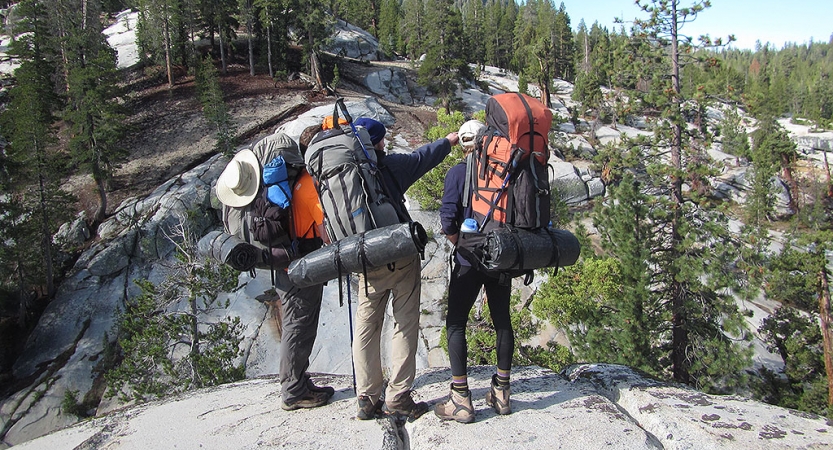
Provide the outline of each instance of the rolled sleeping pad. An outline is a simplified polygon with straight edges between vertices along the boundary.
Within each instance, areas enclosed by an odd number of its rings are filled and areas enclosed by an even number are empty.
[[[261,250],[255,246],[248,243],[236,236],[225,233],[221,231],[211,231],[198,241],[198,252],[203,255],[211,258],[223,264],[227,264],[236,270],[243,271],[248,271],[255,267],[261,257]]]
[[[580,245],[578,240],[570,231],[551,228],[540,228],[532,230],[513,228],[499,228],[489,232],[486,237],[482,263],[486,269],[498,271],[507,270],[527,270],[548,267],[561,267],[573,265],[577,260],[580,253]]]
[[[428,238],[423,226],[417,222],[412,222],[382,227],[344,238],[310,253],[290,264],[287,272],[291,282],[299,287],[305,287],[326,282],[348,273],[359,273],[377,268],[416,254],[423,252]]]

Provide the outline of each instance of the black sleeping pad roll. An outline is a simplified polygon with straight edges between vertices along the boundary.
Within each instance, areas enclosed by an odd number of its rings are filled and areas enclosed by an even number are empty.
[[[561,267],[573,265],[578,258],[580,251],[580,245],[577,238],[570,231],[551,228],[541,228],[533,230],[514,228],[499,228],[487,233],[483,258],[483,266],[489,271],[520,270],[527,270],[548,267]]]
[[[207,256],[223,264],[227,264],[236,270],[245,271],[252,270],[260,259],[261,250],[237,237],[220,231],[212,231],[205,235],[198,243],[198,250],[200,254]]]
[[[423,227],[417,222],[386,226],[345,238],[310,253],[303,257],[292,262],[287,272],[291,282],[299,287],[305,287],[326,282],[336,278],[342,273],[358,273],[380,267],[399,260],[422,252],[427,244],[427,235]]]

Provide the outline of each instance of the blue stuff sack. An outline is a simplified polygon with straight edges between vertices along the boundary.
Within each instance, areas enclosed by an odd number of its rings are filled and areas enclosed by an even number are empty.
[[[263,181],[267,191],[266,195],[270,202],[282,208],[289,208],[291,197],[291,193],[285,160],[282,156],[278,156],[264,166],[263,175]]]

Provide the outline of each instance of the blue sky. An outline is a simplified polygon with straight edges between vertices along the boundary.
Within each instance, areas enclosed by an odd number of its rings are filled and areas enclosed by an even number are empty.
[[[712,0],[712,6],[700,14],[694,22],[685,25],[682,32],[695,38],[702,34],[709,34],[712,38],[725,37],[733,33],[738,40],[733,45],[738,48],[754,49],[756,40],[773,44],[776,49],[781,49],[786,42],[809,43],[811,38],[816,42],[828,42],[833,32],[833,0]],[[635,4],[633,0],[554,0],[556,7],[563,1],[574,32],[583,18],[588,28],[596,21],[612,30],[619,27],[614,24],[614,17],[620,17],[627,22],[636,17],[647,18],[647,14],[643,13]],[[681,6],[690,6],[693,2],[689,0],[682,0]],[[626,30],[630,27],[626,22]]]

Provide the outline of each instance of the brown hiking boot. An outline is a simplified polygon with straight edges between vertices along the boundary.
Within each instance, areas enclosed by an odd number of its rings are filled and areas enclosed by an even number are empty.
[[[322,392],[326,394],[329,399],[334,395],[335,389],[329,386],[318,386],[313,383],[311,379],[307,379],[307,386],[310,392]]]
[[[467,389],[464,394],[452,389],[451,389],[447,400],[436,405],[434,411],[437,416],[444,420],[454,420],[461,423],[471,423],[475,421],[475,416],[471,396],[471,392]]]
[[[383,409],[387,414],[405,416],[409,422],[411,422],[418,418],[429,410],[428,404],[425,402],[414,402],[411,391],[410,390],[403,393],[396,399],[392,401],[386,401]]]
[[[369,420],[382,416],[382,407],[384,403],[382,399],[380,399],[374,403],[367,395],[360,395],[358,398],[358,412],[356,416],[359,420]]]
[[[510,385],[502,386],[497,385],[497,376],[493,375],[490,389],[486,395],[486,400],[487,404],[493,407],[497,414],[502,415],[511,414],[510,397]]]
[[[322,406],[326,404],[330,397],[324,392],[316,392],[310,391],[305,395],[299,399],[290,403],[281,402],[281,407],[283,410],[290,411],[302,408],[312,408]]]

